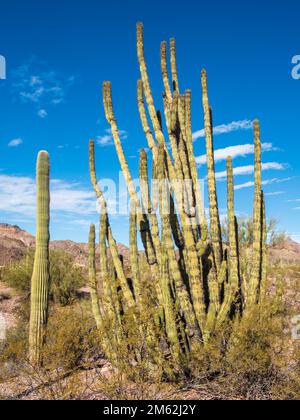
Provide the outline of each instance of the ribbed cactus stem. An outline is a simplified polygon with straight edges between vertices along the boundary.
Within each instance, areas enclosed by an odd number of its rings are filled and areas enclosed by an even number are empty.
[[[201,238],[204,242],[208,240],[208,227],[205,212],[203,200],[201,192],[200,184],[195,156],[194,149],[192,130],[191,119],[192,121],[191,110],[191,90],[186,90],[185,100],[186,104],[185,105],[186,119],[185,117],[186,127],[186,143],[189,162],[196,201],[196,206],[198,218],[199,217]]]
[[[234,201],[234,188],[233,173],[232,158],[228,156],[227,161],[227,184],[228,218],[229,242],[229,253],[228,257],[229,261],[229,273],[230,281],[235,292],[237,291],[239,284],[239,279],[238,248],[238,240],[236,227],[236,223]]]
[[[137,49],[138,59],[145,96],[148,107],[151,120],[152,121],[155,133],[161,132],[160,124],[157,116],[151,89],[148,75],[147,70],[147,66],[145,60],[144,50],[143,27],[143,23],[137,23]]]
[[[250,285],[250,290],[249,303],[252,304],[256,303],[258,299],[258,293],[261,280],[262,258],[262,185],[261,146],[260,129],[259,120],[254,120],[254,132],[255,154],[255,183],[254,202],[253,225],[253,257],[251,278]]]
[[[29,342],[29,354],[30,362],[34,365],[40,365],[42,362],[42,350],[47,322],[48,310],[48,301],[50,274],[49,267],[49,244],[50,236],[49,232],[50,210],[49,211],[50,203],[49,180],[50,169],[49,156],[47,152],[43,151],[39,153],[37,161],[37,194],[36,247],[33,273],[31,283],[31,308],[30,319]]]
[[[170,276],[167,251],[163,242],[161,258],[161,271],[160,275],[161,279],[162,292],[164,304],[165,322],[166,328],[166,332],[167,336],[174,359],[178,360],[180,356],[180,346],[177,328],[176,323],[176,314],[174,301],[172,298],[170,286]]]
[[[163,246],[166,251],[169,264],[169,273],[174,282],[176,291],[181,307],[182,315],[183,313],[187,326],[187,334],[192,346],[199,342],[201,337],[200,335],[200,331],[195,312],[186,287],[183,280],[175,253],[174,244],[172,238],[168,208],[168,200],[169,194],[167,182],[164,177],[164,172],[165,156],[164,149],[160,146],[158,157],[158,177],[159,181],[160,211],[162,222],[162,236]]]
[[[134,286],[135,296],[137,303],[140,308],[142,307],[142,302],[141,279],[141,275],[139,265],[139,256],[137,240],[137,222],[136,207],[134,203],[132,203],[130,213],[130,257],[132,276],[133,284]]]
[[[262,225],[262,268],[261,281],[260,296],[261,300],[264,300],[266,296],[267,290],[267,228],[266,207],[265,196],[263,190],[262,193]]]
[[[125,179],[130,198],[135,204],[137,209],[138,223],[149,264],[154,267],[156,275],[158,274],[157,258],[152,238],[147,214],[143,214],[140,204],[139,198],[137,194],[135,185],[133,181],[125,155],[123,149],[116,120],[113,109],[111,86],[111,82],[103,82],[103,100],[105,113],[107,121],[110,124],[115,145],[123,175]]]
[[[169,81],[168,71],[167,56],[167,44],[165,41],[161,43],[161,68],[163,81],[167,100],[168,102],[168,108],[171,106],[172,102],[172,93]]]
[[[153,150],[156,146],[156,143],[152,132],[149,125],[147,116],[146,111],[144,99],[144,93],[143,84],[142,80],[139,80],[137,84],[137,99],[140,118],[143,129],[148,143],[149,148],[153,151]]]
[[[210,208],[210,226],[212,241],[218,272],[219,272],[223,258],[222,241],[218,203],[216,186],[215,165],[214,155],[213,132],[210,103],[209,103],[207,81],[207,75],[205,70],[202,70],[202,77],[203,105],[204,113],[205,131],[206,141],[207,166],[208,172],[208,185]]]
[[[148,164],[146,151],[143,148],[140,153],[139,173],[141,193],[142,199],[143,211],[149,214],[149,218],[151,225],[151,229],[153,242],[157,256],[158,262],[160,262],[161,250],[161,245],[159,233],[159,226],[156,211],[157,213],[156,199],[153,204],[151,200],[149,181],[148,168]],[[155,170],[155,162],[153,162],[154,167],[153,170]]]
[[[96,267],[96,260],[95,253],[96,255],[95,246],[95,225],[91,224],[90,228],[89,239],[89,283],[91,298],[92,306],[92,310],[98,330],[102,330],[102,320],[99,303],[98,296],[97,286]]]
[[[107,237],[108,243],[111,253],[114,266],[124,294],[124,298],[127,305],[131,307],[135,306],[135,301],[127,281],[127,279],[124,273],[122,263],[120,259],[116,242],[114,239],[111,228],[109,224],[108,218],[106,219],[107,227]],[[100,189],[97,180],[95,165],[95,148],[94,141],[91,140],[89,144],[89,164],[91,181],[97,198],[98,198],[101,208],[104,209],[104,212],[107,216],[107,205],[103,193]]]
[[[170,53],[171,69],[173,85],[173,89],[178,91],[179,93],[179,83],[177,66],[176,47],[176,40],[173,38],[171,38],[170,41]]]
[[[238,241],[236,229],[236,224],[234,206],[234,187],[233,176],[232,157],[227,157],[227,183],[228,219],[229,240],[228,259],[229,273],[228,282],[225,286],[225,295],[223,304],[218,317],[218,323],[222,324],[230,312],[234,303],[236,302],[237,295],[239,287],[239,273],[238,250]]]

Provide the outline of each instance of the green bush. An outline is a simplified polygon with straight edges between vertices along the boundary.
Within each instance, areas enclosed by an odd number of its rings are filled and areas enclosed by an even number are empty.
[[[60,250],[52,250],[50,253],[50,272],[51,276],[50,299],[55,303],[64,306],[72,303],[76,298],[76,291],[85,284],[85,282],[82,268],[75,265],[71,255]],[[11,265],[3,270],[2,275],[2,280],[9,286],[26,295],[30,293],[32,270],[33,272],[34,256],[34,251],[30,250],[24,259]]]

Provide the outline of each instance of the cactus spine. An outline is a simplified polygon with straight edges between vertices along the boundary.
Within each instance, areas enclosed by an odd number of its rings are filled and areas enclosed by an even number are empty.
[[[42,362],[42,350],[47,322],[48,312],[48,300],[50,276],[49,257],[49,244],[50,236],[49,232],[50,210],[49,174],[50,170],[49,156],[47,152],[41,151],[38,156],[37,163],[37,191],[36,236],[36,248],[33,273],[31,283],[31,308],[30,319],[29,342],[29,354],[30,362],[34,365],[40,365]]]

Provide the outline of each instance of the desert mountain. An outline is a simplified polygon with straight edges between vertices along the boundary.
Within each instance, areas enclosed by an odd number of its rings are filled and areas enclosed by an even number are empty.
[[[29,233],[19,228],[20,227],[6,224],[0,224],[0,266],[4,266],[8,264],[12,261],[15,261],[23,258],[26,254],[27,250],[35,247],[35,237]],[[52,249],[62,250],[73,256],[75,263],[83,266],[87,266],[88,254],[88,245],[83,243],[77,243],[67,240],[63,241],[55,241],[51,242],[50,247]],[[118,246],[119,252],[124,258],[126,261],[129,257],[129,250],[123,245],[119,244]]]
[[[35,247],[35,240],[34,236],[16,226],[5,224],[0,224],[0,266],[8,265],[10,261],[14,261],[20,259],[25,256],[27,249]],[[292,240],[289,239],[274,247],[269,248],[269,257],[272,262],[282,261],[283,263],[294,264],[300,264],[300,245]],[[83,266],[87,266],[88,254],[88,245],[84,243],[78,243],[67,240],[62,241],[53,241],[50,245],[51,249],[57,249],[62,250],[72,255],[76,263]],[[129,257],[129,250],[125,245],[118,244],[119,253],[128,261]]]

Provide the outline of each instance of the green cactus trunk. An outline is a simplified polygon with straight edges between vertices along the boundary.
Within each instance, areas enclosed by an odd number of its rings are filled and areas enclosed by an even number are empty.
[[[263,222],[262,231],[262,272],[261,277],[260,298],[262,302],[265,298],[267,293],[267,228],[266,209],[265,196],[262,190],[262,224]]]
[[[89,240],[89,285],[90,289],[92,306],[92,310],[98,330],[102,330],[102,319],[101,314],[98,297],[98,292],[96,272],[95,244],[95,225],[92,224],[90,227]]]
[[[134,288],[135,296],[139,308],[142,308],[142,299],[141,282],[141,278],[139,264],[139,256],[137,240],[137,222],[136,207],[133,202],[131,206],[130,217],[130,258],[133,284]]]
[[[211,109],[209,103],[206,72],[203,69],[202,74],[203,103],[205,126],[206,145],[207,155],[208,183],[210,210],[210,226],[212,241],[215,257],[218,272],[219,272],[223,259],[222,239],[218,206],[218,203],[216,187],[215,166],[214,155],[213,132]]]
[[[254,132],[255,154],[255,185],[254,202],[253,225],[253,253],[252,270],[250,284],[249,304],[251,305],[258,302],[258,294],[261,282],[262,260],[262,178],[261,155],[261,150],[260,127],[259,122],[257,119],[254,123]]]
[[[239,288],[239,273],[238,250],[238,242],[236,226],[236,221],[234,209],[234,189],[233,176],[232,157],[227,157],[227,189],[228,211],[229,248],[228,251],[228,283],[225,283],[224,301],[221,307],[218,319],[218,325],[221,325],[226,319],[237,299],[237,295]]]
[[[42,361],[42,351],[47,322],[48,312],[48,302],[50,275],[49,258],[49,244],[50,236],[49,232],[50,212],[50,202],[49,179],[50,169],[49,156],[47,152],[43,151],[39,153],[37,163],[37,210],[36,233],[36,248],[33,273],[31,283],[31,307],[30,318],[29,341],[29,357],[32,365],[41,365]]]

